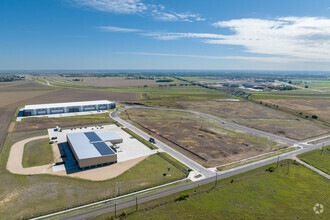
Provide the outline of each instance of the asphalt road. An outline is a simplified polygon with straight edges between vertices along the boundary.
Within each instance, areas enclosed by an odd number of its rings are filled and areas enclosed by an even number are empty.
[[[192,182],[182,185],[143,196],[138,196],[136,200],[136,197],[116,204],[116,209],[118,210],[136,205],[136,201],[139,203],[142,203],[150,201],[189,189],[196,188],[196,187],[213,182],[217,179],[218,180],[249,171],[270,164],[286,159],[290,159],[296,155],[322,147],[324,143],[318,143],[320,144],[313,145],[308,148],[303,148],[299,150],[263,160],[235,168],[230,170],[219,172],[211,177],[194,182]],[[62,218],[64,220],[76,220],[85,219],[111,212],[115,210],[115,203],[110,204],[100,208],[88,211],[73,215],[68,217]],[[326,145],[330,144],[330,140],[325,142],[325,146]],[[117,214],[121,212],[118,211]]]
[[[190,113],[198,115],[202,117],[204,117],[220,123],[221,126],[230,129],[235,128],[243,130],[252,133],[267,137],[273,139],[277,141],[281,141],[289,144],[293,144],[297,143],[297,141],[289,138],[283,137],[266,132],[251,128],[245,126],[230,122],[227,122],[215,116],[204,113],[191,110],[179,109],[161,108],[151,107],[138,106],[133,108],[141,108],[159,110],[174,111],[178,111]]]
[[[192,169],[197,171],[204,175],[206,177],[210,177],[216,174],[213,172],[207,169],[191,159],[182,154],[160,141],[156,139],[156,143],[155,145],[159,148],[163,150],[170,155]],[[123,110],[119,110],[111,113],[111,117],[115,120],[122,124],[126,127],[130,129],[137,134],[147,140],[149,140],[150,136],[150,135],[142,131],[124,120],[118,117],[117,114]]]
[[[136,205],[136,202],[141,203],[147,202],[152,200],[197,187],[199,185],[207,184],[213,182],[217,179],[218,180],[242,173],[286,159],[292,159],[298,154],[304,153],[330,144],[330,140],[325,141],[317,144],[311,145],[305,144],[300,149],[277,156],[261,160],[241,166],[229,170],[218,172],[213,172],[207,169],[163,143],[156,139],[158,147],[193,169],[202,173],[206,178],[198,181],[192,182],[182,185],[141,196],[133,197],[130,199],[114,204],[113,202],[100,208],[78,213],[71,216],[62,218],[63,219],[69,220],[85,219],[113,211],[116,209],[118,210]],[[123,110],[119,110],[111,113],[111,117],[127,127],[142,137],[148,140],[150,136],[139,129],[118,117],[117,113]],[[267,136],[274,138],[273,134],[266,133]],[[222,120],[215,117],[213,120],[219,120],[222,124]],[[241,126],[239,125],[233,124],[233,126]],[[293,143],[298,144],[295,140]],[[262,132],[259,134],[263,134],[266,132]],[[202,117],[205,114],[201,113]]]

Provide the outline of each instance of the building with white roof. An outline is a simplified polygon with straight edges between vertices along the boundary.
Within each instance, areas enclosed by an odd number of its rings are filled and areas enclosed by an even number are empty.
[[[23,116],[31,116],[42,115],[55,114],[68,113],[77,112],[90,111],[103,110],[112,109],[116,108],[116,104],[113,102],[106,100],[100,100],[96,101],[92,101],[74,102],[56,103],[48,104],[26,105],[23,111]]]
[[[123,139],[115,133],[111,132],[83,132],[79,133],[71,133],[67,134],[67,140],[71,150],[80,168],[90,167],[99,165],[117,163],[117,155],[116,150],[113,146],[113,144],[122,143]]]

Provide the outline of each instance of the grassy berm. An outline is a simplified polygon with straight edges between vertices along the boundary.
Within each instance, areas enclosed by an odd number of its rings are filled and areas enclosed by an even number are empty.
[[[281,161],[281,165],[272,172],[264,171],[271,166],[275,167],[275,164],[257,169],[225,179],[218,181],[216,188],[214,183],[202,186],[198,189],[194,189],[183,192],[190,194],[188,199],[181,201],[175,201],[181,193],[173,195],[145,204],[140,204],[138,213],[134,211],[135,207],[125,211],[127,219],[215,219],[330,219],[330,213],[328,208],[330,204],[329,198],[330,194],[329,180],[323,177],[301,165],[294,165],[291,160]],[[312,210],[316,203],[322,204],[325,208],[322,214],[318,215]],[[108,213],[110,214],[97,217],[97,219],[106,219],[114,215],[114,213]],[[122,214],[122,210],[118,212],[118,215]]]

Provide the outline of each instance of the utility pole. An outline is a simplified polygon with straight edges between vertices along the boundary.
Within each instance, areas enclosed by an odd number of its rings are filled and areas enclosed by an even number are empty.
[[[115,201],[115,217],[117,218],[116,212],[117,206],[116,208],[117,204]]]
[[[138,211],[138,199],[136,194],[136,211]]]
[[[215,185],[216,188],[217,185],[217,177],[218,175],[216,171]]]

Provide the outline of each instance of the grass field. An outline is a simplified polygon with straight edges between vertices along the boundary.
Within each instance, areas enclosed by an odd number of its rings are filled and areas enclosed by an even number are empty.
[[[103,114],[84,115],[80,116],[62,117],[58,118],[40,117],[35,117],[25,118],[20,122],[15,122],[14,130],[15,132],[35,130],[46,129],[51,128],[56,126],[65,127],[72,127],[103,124],[112,124],[116,121],[110,118],[108,113],[101,113]]]
[[[6,164],[10,148],[15,142],[34,136],[44,135],[47,131],[20,132],[12,133],[9,134],[0,157],[0,177],[1,181],[0,188],[0,216],[4,219],[19,219],[31,217],[38,214],[46,213],[94,201],[112,197],[118,195],[118,184],[120,181],[120,192],[123,194],[158,185],[184,178],[185,174],[173,165],[157,155],[150,156],[138,164],[121,175],[111,180],[94,182],[75,178],[47,175],[17,175],[9,173],[6,169]],[[167,167],[171,167],[171,176],[163,176],[163,173],[167,172]]]
[[[130,109],[121,113],[121,117],[127,120],[130,120],[142,129],[160,139],[182,153],[202,164],[210,167],[217,166],[260,154],[265,153],[279,148],[275,143],[263,138],[259,138],[221,128],[214,122],[189,113],[174,111],[169,111],[142,109]]]
[[[313,99],[309,98],[311,99],[261,99],[259,100],[270,104],[277,105],[280,107],[289,109],[297,113],[298,113],[302,112],[305,116],[307,114],[311,116],[312,115],[317,115],[320,119],[325,121],[330,122],[330,99],[324,99],[326,98],[320,99]]]
[[[53,154],[51,145],[49,144],[49,140],[47,137],[46,139],[42,139],[33,141],[28,143],[24,146],[24,150],[22,164],[24,168],[29,167],[38,166],[42,165],[49,164],[52,162],[53,158]]]
[[[330,146],[329,146],[324,147],[324,148],[308,152],[304,153],[305,154],[298,155],[298,158],[309,164],[314,167],[328,174],[330,174]]]
[[[329,219],[330,216],[329,211],[326,207],[330,207],[330,202],[329,198],[330,194],[329,181],[322,176],[308,169],[301,165],[294,165],[291,160],[281,161],[279,167],[273,172],[265,172],[265,169],[271,166],[263,167],[219,181],[216,187],[213,183],[183,192],[189,194],[189,198],[184,201],[175,201],[176,197],[181,193],[173,195],[144,204],[139,204],[140,211],[134,212],[135,207],[124,210],[127,214],[127,219],[215,219]],[[314,213],[313,208],[316,203],[322,204],[325,208],[322,214],[318,215]],[[97,217],[96,219],[106,219],[115,214],[110,212],[109,214]],[[123,210],[121,210],[116,213],[121,214]]]

